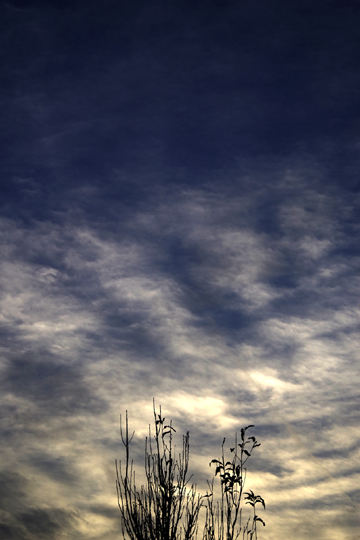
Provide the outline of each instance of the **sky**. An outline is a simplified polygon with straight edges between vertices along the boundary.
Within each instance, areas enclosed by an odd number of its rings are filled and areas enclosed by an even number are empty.
[[[219,457],[224,436],[231,447],[235,432],[249,424],[260,445],[249,462],[246,487],[261,495],[267,504],[258,540],[355,540],[360,538],[360,384],[359,361],[360,269],[359,120],[360,4],[354,0],[223,0],[131,0],[0,0],[0,439],[0,537],[5,540],[114,540],[121,537],[115,482],[115,459],[124,459],[118,420],[128,410],[130,429],[137,431],[131,446],[137,470],[141,471],[145,438],[153,418],[152,399],[173,422],[179,447],[182,434],[190,431],[190,468],[201,494],[212,475],[209,460]]]

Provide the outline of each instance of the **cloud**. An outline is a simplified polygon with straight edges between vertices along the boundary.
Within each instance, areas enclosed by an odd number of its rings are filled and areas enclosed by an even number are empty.
[[[73,414],[79,411],[85,411],[89,414],[93,415],[105,412],[106,408],[105,403],[100,400],[95,398],[81,382],[81,377],[75,370],[67,366],[55,365],[49,360],[45,361],[43,353],[43,360],[39,362],[34,358],[26,360],[15,360],[12,362],[6,377],[10,392],[18,393],[24,398],[36,403],[40,407],[47,405],[47,413],[53,416],[65,414]],[[48,408],[51,403],[51,411]]]
[[[341,251],[349,243],[342,224],[350,209],[333,211],[342,202],[339,194],[309,187],[309,182],[293,172],[270,189],[278,189],[277,204],[267,210],[273,224],[269,230],[257,216],[258,201],[271,191],[260,182],[249,192],[237,196],[230,190],[180,189],[174,194],[160,188],[149,206],[139,205],[122,217],[122,222],[100,223],[70,206],[62,221],[34,221],[30,227],[11,219],[2,220],[1,322],[3,335],[1,360],[3,416],[1,430],[8,447],[3,451],[6,470],[21,475],[26,481],[18,498],[20,483],[15,474],[13,499],[21,500],[12,519],[7,514],[2,522],[4,537],[61,536],[63,530],[76,534],[110,535],[119,528],[111,504],[116,507],[113,460],[121,455],[118,415],[129,409],[131,429],[137,430],[133,447],[135,466],[142,468],[144,441],[152,417],[152,396],[162,405],[165,416],[172,418],[178,435],[191,431],[192,464],[201,491],[212,473],[207,463],[218,455],[224,435],[231,445],[235,429],[255,423],[254,433],[262,444],[249,467],[248,486],[262,494],[268,504],[269,521],[284,534],[296,523],[294,499],[304,521],[309,520],[303,534],[313,534],[314,509],[320,514],[324,537],[328,532],[326,520],[336,532],[345,526],[343,515],[354,521],[357,509],[358,405],[357,341],[358,311],[354,297],[358,289],[357,260]],[[96,197],[96,188],[87,196]]]
[[[72,525],[75,520],[75,515],[71,512],[67,512],[62,509],[50,508],[52,509],[32,509],[17,515],[15,517],[17,525],[12,529],[11,527],[5,527],[5,533],[10,534],[7,538],[21,538],[17,535],[20,531],[23,538],[27,540],[35,537],[40,538],[47,538],[51,537],[60,539],[64,531],[67,534],[71,533]]]
[[[129,410],[130,427],[136,431],[132,446],[135,468],[143,469],[144,441],[153,418],[152,397],[175,426],[180,447],[182,434],[190,430],[191,468],[201,492],[210,476],[209,461],[220,454],[223,437],[232,445],[235,430],[252,423],[261,446],[249,466],[247,486],[264,496],[267,505],[264,534],[268,540],[284,538],[354,539],[358,529],[359,387],[359,250],[358,141],[353,131],[358,97],[357,49],[359,20],[351,1],[324,8],[305,2],[244,2],[219,8],[215,4],[124,2],[29,2],[26,8],[15,0],[0,4],[2,81],[2,189],[0,203],[0,397],[1,404],[0,535],[7,539],[64,538],[111,540],[120,533],[116,504],[114,458],[123,455],[119,434],[119,414]]]

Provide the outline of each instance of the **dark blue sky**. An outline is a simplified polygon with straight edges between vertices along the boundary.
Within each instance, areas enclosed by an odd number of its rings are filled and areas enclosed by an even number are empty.
[[[25,207],[25,216],[33,209],[36,215],[68,206],[69,190],[82,186],[99,188],[105,203],[115,198],[136,203],[153,191],[154,185],[214,183],[208,177],[226,168],[251,167],[253,163],[281,162],[299,155],[324,160],[329,168],[328,183],[337,185],[339,181],[350,190],[355,187],[358,121],[359,49],[358,35],[359,11],[356,2],[225,2],[217,5],[210,2],[132,2],[130,6],[114,1],[1,3],[3,73],[2,82],[3,125],[2,158],[9,197],[5,211],[9,212],[14,205],[17,216],[19,199]],[[115,169],[127,175],[126,182],[114,177]],[[17,178],[28,179],[28,192]]]
[[[6,540],[54,539],[111,540],[120,533],[112,464],[121,451],[118,430],[118,414],[128,409],[137,435],[139,461],[151,413],[153,395],[181,431],[190,431],[199,489],[205,489],[209,460],[215,456],[223,437],[251,422],[262,444],[247,486],[262,493],[268,505],[263,539],[356,539],[359,510],[359,269],[359,161],[360,3],[353,1],[260,0],[228,2],[196,1],[0,1],[0,385],[1,405],[0,534]]]

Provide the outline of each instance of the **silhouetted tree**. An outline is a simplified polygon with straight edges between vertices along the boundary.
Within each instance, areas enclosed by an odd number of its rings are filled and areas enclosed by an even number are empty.
[[[197,494],[195,484],[190,483],[192,477],[188,477],[189,449],[189,432],[183,438],[182,451],[176,459],[174,455],[173,438],[174,429],[171,422],[165,425],[165,418],[156,412],[154,403],[155,434],[153,443],[150,426],[145,445],[145,465],[146,485],[137,490],[135,479],[135,474],[129,452],[129,448],[134,432],[129,439],[127,411],[126,418],[125,436],[121,425],[121,436],[126,452],[125,466],[116,462],[118,504],[120,509],[122,521],[122,531],[125,539],[125,531],[131,540],[178,540],[182,538],[189,540],[196,535],[199,512],[202,505],[202,498]]]
[[[182,451],[177,458],[174,454],[173,435],[174,429],[171,421],[166,424],[161,412],[157,415],[154,402],[155,436],[151,432],[151,427],[145,442],[145,483],[139,490],[136,485],[135,474],[129,448],[134,434],[129,438],[128,415],[126,410],[126,422],[124,434],[120,416],[120,432],[126,455],[124,464],[116,462],[116,483],[123,535],[131,540],[191,540],[197,535],[199,514],[203,505],[206,509],[205,523],[202,540],[237,540],[242,533],[242,539],[257,540],[257,524],[265,522],[255,513],[255,507],[258,502],[265,508],[265,503],[262,497],[254,495],[252,491],[244,492],[246,476],[246,463],[251,456],[253,450],[260,445],[253,436],[245,438],[246,432],[252,425],[241,430],[241,441],[239,445],[235,434],[235,446],[230,449],[232,459],[225,462],[224,443],[223,439],[221,459],[212,459],[210,466],[215,464],[214,478],[208,483],[209,489],[205,496],[198,495],[195,483],[190,483],[192,476],[188,477],[189,451],[189,431],[183,438]],[[243,499],[253,507],[253,514],[242,527],[242,504]],[[219,473],[221,498],[214,501],[214,479]]]
[[[232,455],[231,461],[225,461],[224,445],[226,438],[223,439],[222,448],[222,454],[220,459],[214,459],[209,463],[215,465],[215,478],[219,473],[221,489],[221,499],[214,502],[214,477],[209,486],[206,509],[206,516],[203,540],[237,540],[242,533],[243,538],[257,539],[257,523],[261,522],[265,526],[264,521],[255,513],[255,504],[261,503],[265,510],[265,503],[262,497],[254,495],[253,491],[244,492],[247,470],[245,466],[255,448],[261,446],[252,435],[245,440],[246,431],[254,425],[241,429],[241,443],[237,443],[237,435],[235,435],[235,446],[229,449]],[[248,518],[246,524],[242,526],[242,502],[244,494],[244,500],[253,507],[253,516]]]

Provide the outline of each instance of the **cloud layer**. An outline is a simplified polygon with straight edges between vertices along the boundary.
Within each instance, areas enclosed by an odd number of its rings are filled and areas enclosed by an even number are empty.
[[[190,430],[194,461],[199,475],[199,489],[210,474],[206,464],[219,452],[219,442],[247,423],[254,423],[262,445],[249,476],[253,489],[260,490],[268,504],[266,536],[329,537],[330,531],[355,531],[358,512],[359,399],[358,348],[358,257],[350,257],[344,248],[350,242],[342,230],[341,218],[355,210],[356,200],[346,205],[334,194],[316,192],[295,171],[272,187],[285,195],[272,215],[278,231],[259,229],[250,216],[259,199],[257,192],[241,196],[191,189],[172,195],[159,193],[157,206],[134,212],[119,229],[110,233],[85,221],[79,226],[65,216],[62,224],[34,222],[30,229],[10,220],[3,220],[1,278],[2,378],[4,460],[4,482],[14,494],[7,501],[3,514],[5,538],[60,537],[73,534],[109,539],[119,528],[115,502],[113,460],[121,454],[117,417],[127,409],[137,434],[135,451],[141,463],[142,439],[146,435],[153,395],[180,431]],[[298,520],[308,524],[298,530]]]
[[[0,396],[1,403],[0,534],[4,540],[63,539],[112,540],[121,534],[116,497],[114,459],[122,456],[118,415],[129,410],[135,464],[141,469],[154,398],[180,434],[190,430],[191,468],[200,491],[204,492],[211,475],[209,460],[218,457],[223,436],[230,444],[237,429],[255,423],[254,434],[262,444],[249,466],[248,487],[261,494],[267,503],[262,539],[356,539],[359,525],[359,281],[358,108],[358,33],[360,10],[351,2],[328,2],[324,8],[311,2],[290,2],[195,3],[87,1],[9,1],[0,3],[2,36],[0,62],[7,76],[1,79],[1,104],[0,293]]]

